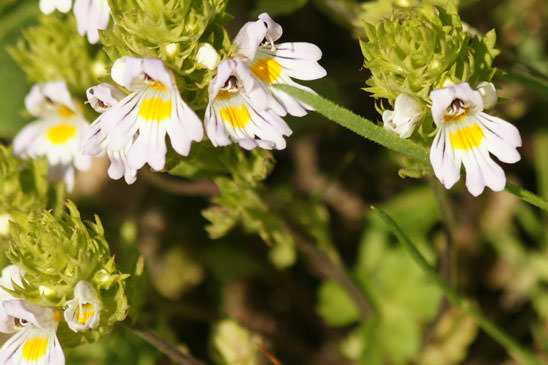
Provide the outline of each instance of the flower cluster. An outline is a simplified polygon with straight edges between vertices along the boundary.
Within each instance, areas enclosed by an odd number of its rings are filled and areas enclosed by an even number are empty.
[[[204,43],[196,53],[197,62],[205,68],[216,70],[216,75],[209,83],[209,102],[206,109],[203,125],[197,114],[181,97],[173,71],[160,59],[124,56],[116,60],[111,69],[111,77],[116,85],[104,83],[89,88],[86,93],[90,104],[100,115],[89,127],[76,103],[71,98],[65,84],[59,81],[36,85],[27,98],[27,111],[41,119],[25,128],[14,140],[15,153],[23,157],[47,156],[53,180],[61,175],[70,191],[74,184],[74,167],[81,170],[89,168],[91,156],[107,155],[111,162],[108,173],[114,180],[123,177],[129,185],[136,180],[137,171],[146,164],[156,171],[165,167],[167,149],[165,138],[167,133],[174,151],[183,156],[189,155],[192,142],[201,142],[205,131],[213,146],[224,146],[236,142],[243,148],[283,149],[286,145],[285,137],[291,135],[291,129],[283,119],[285,115],[304,116],[311,107],[276,88],[276,84],[287,84],[312,92],[309,88],[296,83],[292,79],[313,80],[326,76],[326,71],[318,63],[322,53],[317,46],[304,42],[276,44],[282,34],[282,27],[271,19],[268,14],[262,13],[255,22],[247,22],[234,39],[236,47],[233,57],[219,63],[219,55],[210,44]],[[67,9],[58,3],[58,10]]]
[[[506,177],[503,170],[490,158],[491,153],[502,162],[511,163],[519,162],[520,156],[516,149],[521,146],[521,138],[517,129],[509,123],[483,112],[496,104],[497,96],[495,87],[489,80],[495,72],[491,64],[497,52],[494,48],[494,32],[489,32],[483,38],[465,31],[454,5],[450,3],[446,8],[427,5],[419,8],[409,7],[398,9],[392,16],[375,25],[365,24],[365,37],[361,43],[366,65],[372,72],[367,88],[376,98],[386,98],[393,106],[393,110],[383,110],[382,117],[384,128],[393,132],[401,138],[410,138],[417,128],[424,139],[430,136],[429,130],[432,122],[437,128],[430,152],[430,160],[435,175],[448,190],[459,180],[461,164],[466,168],[466,187],[472,195],[479,196],[486,186],[495,191],[503,190],[506,184]],[[436,36],[426,36],[427,32]]]
[[[224,146],[236,142],[243,148],[283,149],[286,145],[284,137],[291,134],[291,130],[282,117],[286,115],[303,116],[310,107],[275,88],[275,84],[288,84],[311,90],[294,82],[292,78],[311,80],[325,76],[326,72],[317,62],[321,56],[319,48],[309,43],[289,43],[275,44],[282,34],[282,28],[266,14],[260,14],[258,21],[246,23],[234,40],[237,47],[235,56],[220,63],[217,67],[217,74],[209,83],[209,103],[206,109],[204,124],[206,133],[213,146]],[[101,84],[90,88],[87,93],[89,102],[101,115],[91,126],[84,138],[81,151],[90,155],[107,154],[111,161],[109,176],[114,179],[124,178],[129,185],[135,181],[137,170],[147,164],[155,170],[164,169],[166,152],[165,135],[169,136],[173,149],[179,154],[185,156],[189,154],[192,141],[199,142],[203,137],[202,123],[194,111],[185,103],[180,94],[173,74],[162,61],[156,59],[125,56],[116,61],[111,70],[111,76],[116,84],[131,92],[128,96],[121,89],[109,84]],[[204,46],[198,56],[205,67],[211,68],[218,58],[212,47]]]

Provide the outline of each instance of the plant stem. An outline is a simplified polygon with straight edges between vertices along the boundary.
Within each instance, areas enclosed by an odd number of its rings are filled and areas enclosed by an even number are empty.
[[[442,291],[449,301],[474,318],[478,325],[496,341],[508,350],[511,355],[516,354],[525,364],[538,365],[542,364],[529,351],[525,349],[502,330],[489,320],[476,308],[471,304],[460,297],[440,276],[401,229],[393,219],[377,207],[371,207],[391,229],[401,243],[402,243],[419,266],[421,266],[428,275],[437,285]]]
[[[178,364],[185,365],[205,365],[205,363],[196,359],[191,356],[184,354],[172,344],[159,337],[156,333],[151,330],[147,328],[142,327],[128,326],[129,329],[137,335],[152,345],[167,356],[173,361]]]
[[[505,190],[510,193],[527,202],[543,210],[548,212],[548,202],[542,198],[529,191],[514,185],[508,182]]]
[[[355,133],[363,137],[395,151],[402,153],[412,159],[418,160],[429,166],[429,153],[427,148],[408,139],[401,138],[394,133],[385,129],[345,108],[342,107],[318,95],[287,85],[276,85],[283,91],[315,108],[316,111],[327,118],[349,129]]]

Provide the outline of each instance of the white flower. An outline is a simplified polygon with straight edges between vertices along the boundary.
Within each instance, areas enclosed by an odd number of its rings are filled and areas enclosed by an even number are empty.
[[[507,163],[514,163],[520,160],[520,156],[517,150],[521,145],[521,138],[518,130],[511,124],[501,119],[482,112],[484,105],[480,93],[470,87],[468,83],[463,83],[432,91],[430,95],[432,102],[432,116],[439,129],[431,147],[430,158],[435,174],[446,188],[450,188],[460,179],[460,167],[462,162],[466,170],[466,186],[472,195],[479,196],[487,185],[494,191],[504,190],[506,179],[503,169],[491,159],[489,153],[493,154],[501,161]]]
[[[57,81],[35,85],[25,99],[25,105],[30,114],[39,118],[22,129],[15,138],[13,142],[14,153],[24,158],[35,158],[41,156],[46,156],[49,164],[49,180],[64,180],[68,191],[72,191],[74,184],[74,167],[80,170],[88,170],[91,166],[91,158],[80,153],[80,145],[83,134],[88,130],[89,125],[72,99],[64,81]]]
[[[209,43],[205,43],[200,46],[196,55],[196,60],[199,64],[208,69],[211,70],[215,69],[219,61],[219,55],[213,46]]]
[[[200,141],[203,136],[203,128],[200,120],[194,112],[182,99],[177,88],[173,74],[158,59],[123,57],[116,61],[111,70],[111,76],[114,81],[132,92],[119,101],[114,92],[97,87],[89,92],[105,106],[113,104],[94,122],[85,137],[82,147],[84,153],[98,155],[106,152],[112,160],[108,175],[115,179],[125,175],[128,183],[135,181],[135,172],[147,163],[155,170],[161,170],[165,164],[165,155],[167,151],[165,140],[166,133],[169,135],[173,149],[178,153],[185,156],[190,152],[191,141]],[[93,97],[90,101],[92,105],[98,103]],[[103,95],[110,95],[102,100]]]
[[[303,80],[314,80],[326,76],[326,70],[316,62],[323,56],[321,50],[314,44],[302,42],[274,44],[282,36],[282,27],[271,19],[267,13],[261,13],[256,22],[249,22],[245,24],[234,39],[234,43],[238,46],[237,51],[249,64],[249,68],[255,77],[265,86],[270,89],[275,98],[281,103],[288,113],[294,116],[302,116],[313,108],[273,86],[277,84],[286,84],[314,93],[312,89],[294,82],[292,78]]]
[[[110,15],[110,8],[106,0],[76,0],[74,4],[74,14],[76,18],[78,27],[78,31],[83,37],[87,32],[87,36],[89,43],[94,44],[99,40],[99,30],[105,30],[108,26]]]
[[[56,331],[60,318],[60,313],[52,308],[32,304],[20,299],[3,300],[0,304],[7,315],[3,320],[1,328],[9,328],[8,333],[16,332],[0,347],[0,363],[7,365],[33,364],[36,365],[65,365],[65,360],[63,352],[56,335]]]
[[[224,146],[236,141],[242,148],[252,149],[258,146],[265,149],[283,149],[286,145],[284,137],[291,135],[291,130],[281,117],[286,114],[284,108],[272,98],[268,92],[257,79],[253,76],[245,63],[239,58],[233,58],[219,64],[216,77],[209,84],[209,104],[206,109],[204,122],[207,135],[214,146]]]
[[[394,106],[394,111],[387,110],[383,112],[382,118],[384,123],[384,128],[395,133],[402,138],[409,138],[413,132],[417,124],[423,116],[423,109],[421,104],[416,99],[409,95],[401,92],[396,98]]]
[[[40,8],[43,13],[48,14],[52,13],[55,9],[59,10],[60,12],[67,13],[71,8],[72,4],[72,0],[40,0],[39,4]]]
[[[95,328],[99,325],[100,315],[102,307],[99,298],[95,289],[88,281],[79,281],[74,289],[74,298],[66,302],[67,307],[64,312],[64,317],[70,329],[76,332]]]
[[[482,82],[475,88],[480,94],[482,98],[484,106],[484,109],[489,109],[493,107],[497,102],[498,98],[497,94],[496,89],[493,83],[487,82]]]

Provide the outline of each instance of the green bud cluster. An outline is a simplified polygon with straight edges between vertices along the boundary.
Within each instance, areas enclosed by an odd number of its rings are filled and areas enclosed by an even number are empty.
[[[125,319],[128,307],[124,289],[127,276],[118,272],[105,239],[102,224],[97,216],[94,222],[83,222],[75,205],[69,201],[61,216],[57,218],[47,210],[32,213],[23,219],[15,219],[10,230],[10,244],[7,254],[8,259],[14,264],[24,270],[25,275],[22,287],[16,286],[11,294],[37,304],[61,308],[74,296],[74,288],[79,281],[84,280],[92,284],[95,288],[102,303],[99,328],[76,335],[63,324],[60,328],[60,338],[67,344],[75,344],[88,340],[95,340],[114,323]]]
[[[207,42],[217,50],[222,58],[227,56],[231,49],[231,43],[223,26],[230,18],[225,11],[227,0],[111,0],[110,5],[116,26],[110,28],[101,34],[101,39],[112,62],[122,56],[149,57],[161,59],[174,73],[184,100],[194,109],[204,109],[207,103],[207,86],[212,77],[211,71],[199,65],[196,61],[196,55],[201,44]]]
[[[13,217],[17,216],[26,217],[29,212],[36,211],[42,209],[46,206],[48,186],[46,178],[48,168],[47,163],[44,159],[25,161],[16,158],[11,149],[0,145],[0,214],[7,214]]]
[[[495,48],[495,32],[491,31],[481,38],[463,31],[463,26],[454,3],[450,3],[444,8],[427,4],[420,7],[397,8],[390,17],[377,24],[364,24],[365,35],[360,42],[364,59],[364,65],[372,74],[365,89],[376,98],[386,98],[392,105],[396,97],[401,93],[412,95],[423,101],[425,105],[429,103],[429,95],[431,91],[454,83],[467,82],[473,87],[481,81],[489,81],[496,72],[491,63],[498,52]]]
[[[23,39],[19,40],[15,47],[9,49],[10,53],[27,75],[29,81],[36,83],[60,80],[64,80],[73,92],[83,94],[88,87],[96,83],[97,77],[104,77],[106,73],[104,65],[105,56],[99,53],[97,48],[89,47],[86,39],[78,34],[75,18],[72,14],[62,15],[55,14],[45,16],[40,16],[39,24],[23,31]]]

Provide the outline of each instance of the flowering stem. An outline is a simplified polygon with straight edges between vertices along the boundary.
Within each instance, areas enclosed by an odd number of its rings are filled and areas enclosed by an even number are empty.
[[[427,148],[408,139],[404,139],[347,109],[340,106],[318,95],[287,85],[276,85],[283,91],[315,108],[316,111],[327,118],[347,128],[361,136],[385,147],[404,154],[409,157],[429,165],[429,154]]]
[[[485,317],[480,311],[467,301],[463,300],[437,272],[424,257],[392,218],[378,208],[371,207],[387,225],[388,225],[416,262],[439,287],[449,301],[474,318],[477,324],[496,341],[508,350],[511,355],[516,354],[525,364],[538,365],[542,364],[531,353],[515,341],[501,329]]]
[[[160,337],[155,333],[149,329],[141,327],[129,326],[128,328],[137,335],[152,345],[156,348],[161,352],[168,356],[171,360],[178,364],[185,365],[204,365],[206,364],[188,355],[184,354],[172,344],[166,341]]]

